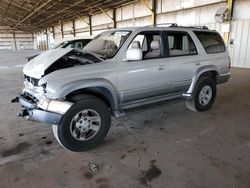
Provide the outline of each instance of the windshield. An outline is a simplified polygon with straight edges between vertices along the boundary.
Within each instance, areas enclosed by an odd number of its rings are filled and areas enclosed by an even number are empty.
[[[82,49],[96,54],[101,56],[103,58],[111,58],[115,56],[119,49],[126,40],[131,32],[129,31],[108,31],[110,32],[105,32],[101,34],[96,37],[90,42]]]

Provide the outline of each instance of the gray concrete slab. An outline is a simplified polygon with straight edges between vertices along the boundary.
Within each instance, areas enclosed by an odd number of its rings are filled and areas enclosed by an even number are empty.
[[[214,187],[219,188],[250,188],[250,182],[250,70],[233,68],[230,82],[218,87],[218,95],[213,107],[209,112],[197,113],[187,110],[184,103],[180,103],[143,112],[112,120],[112,127],[104,142],[96,148],[90,151],[82,153],[73,153],[62,148],[53,137],[50,126],[25,120],[14,115],[19,111],[16,104],[10,104],[10,99],[22,90],[22,68],[6,68],[0,70],[0,172],[0,187],[34,187],[38,188],[51,187],[121,187],[144,187],[199,188],[197,187],[208,188]],[[89,170],[89,164],[97,164],[97,170],[93,172]]]

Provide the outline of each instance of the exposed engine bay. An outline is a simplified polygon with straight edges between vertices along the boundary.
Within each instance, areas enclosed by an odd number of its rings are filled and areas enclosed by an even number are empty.
[[[67,54],[62,57],[52,64],[49,68],[45,70],[45,74],[43,75],[46,75],[57,70],[73,67],[83,65],[97,63],[102,61],[101,59],[87,52],[82,51],[74,49]]]
[[[24,73],[24,79],[29,82],[33,84],[31,85],[38,86],[38,82],[40,78],[53,72],[58,70],[63,69],[79,66],[96,63],[102,62],[103,60],[102,59],[98,57],[98,55],[84,51],[79,50],[75,49],[67,50],[67,49],[60,49],[56,50],[51,50],[51,52],[45,52],[35,58],[30,62],[27,64],[32,64],[31,67],[35,70],[33,71],[29,71],[29,67]],[[52,58],[51,62],[49,58],[56,56],[52,54],[47,55],[46,53],[55,53],[56,51],[60,53],[61,50],[64,54],[61,55],[57,59],[53,60]],[[28,72],[35,72],[38,71],[40,75],[39,77],[36,77],[32,75],[26,74],[25,73]],[[44,63],[45,65],[47,62],[47,64],[44,68]],[[66,50],[68,51],[64,52]],[[40,62],[43,61],[45,62]]]

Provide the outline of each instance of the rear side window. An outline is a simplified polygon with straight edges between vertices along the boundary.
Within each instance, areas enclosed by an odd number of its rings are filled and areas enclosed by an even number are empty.
[[[185,32],[167,32],[168,45],[169,49],[169,56],[178,56],[189,55],[193,55],[197,54],[196,46],[195,45],[190,36]]]
[[[195,31],[194,32],[202,44],[207,54],[209,54],[225,52],[225,45],[221,37],[218,33],[214,32],[213,32]]]

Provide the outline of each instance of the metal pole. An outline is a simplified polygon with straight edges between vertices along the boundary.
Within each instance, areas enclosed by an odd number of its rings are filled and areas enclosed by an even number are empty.
[[[90,32],[89,30],[91,36],[92,34],[92,20],[90,14],[89,17],[89,28]]]
[[[73,36],[76,37],[75,22],[75,20],[72,21],[73,28],[72,26],[73,30]]]
[[[17,50],[17,46],[16,42],[15,31],[13,29],[13,34],[14,44],[15,50]]]
[[[228,0],[227,2],[227,6],[229,11],[228,17],[229,16],[228,20],[229,28],[229,32],[224,33],[224,40],[227,45],[228,45],[230,36],[231,26],[233,16],[234,4],[234,0]]]
[[[114,8],[113,11],[113,28],[116,28],[117,27],[116,18],[116,8]]]
[[[61,33],[63,39],[64,37],[63,24],[61,24]]]

